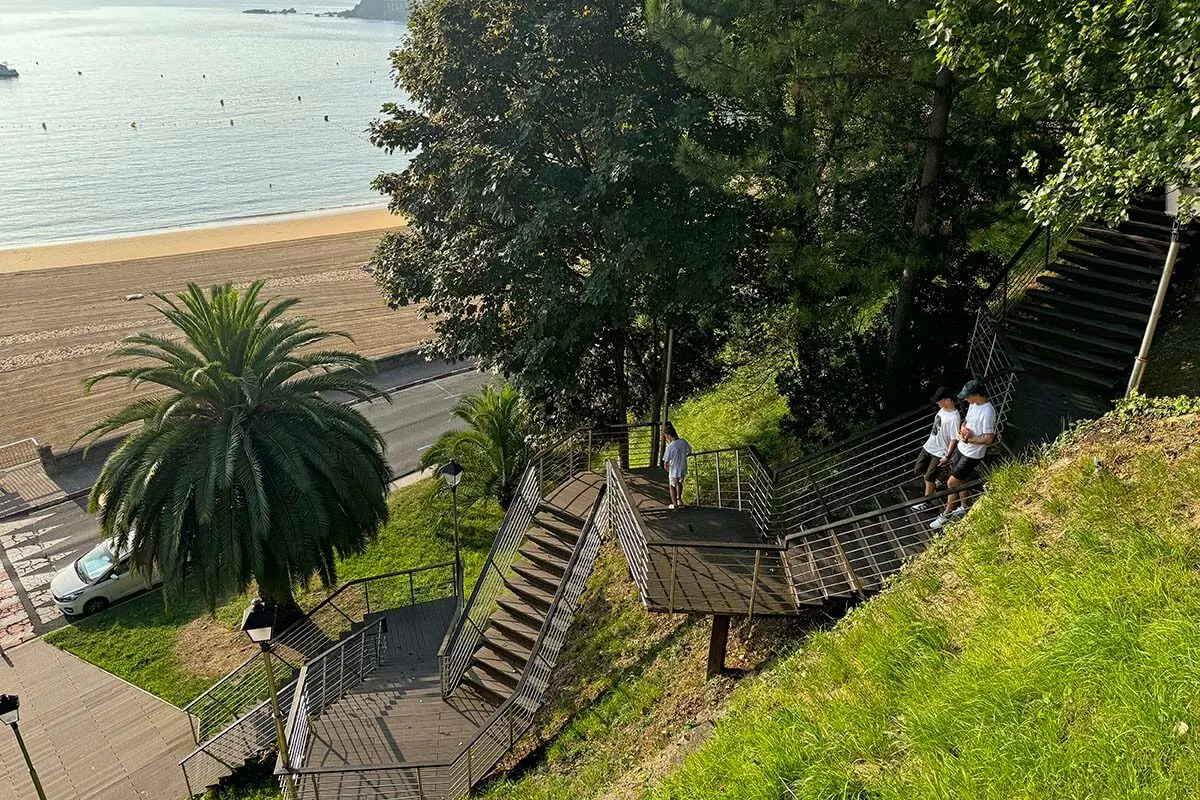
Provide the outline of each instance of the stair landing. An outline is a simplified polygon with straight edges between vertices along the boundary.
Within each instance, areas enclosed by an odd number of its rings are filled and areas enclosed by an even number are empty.
[[[426,761],[451,761],[495,708],[480,701],[441,697],[437,652],[454,615],[455,599],[449,598],[386,613],[388,632],[388,654],[383,665],[360,686],[331,707],[314,722],[312,744],[304,763],[304,768],[329,768]]]

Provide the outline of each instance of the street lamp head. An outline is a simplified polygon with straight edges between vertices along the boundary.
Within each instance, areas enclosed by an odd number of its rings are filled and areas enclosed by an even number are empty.
[[[451,460],[441,468],[440,473],[448,486],[454,490],[461,482],[464,469],[456,460]]]
[[[252,642],[265,646],[273,638],[277,609],[275,603],[257,599],[243,612],[242,629]]]
[[[0,723],[11,725],[16,725],[19,720],[19,699],[17,695],[6,695],[0,695]]]

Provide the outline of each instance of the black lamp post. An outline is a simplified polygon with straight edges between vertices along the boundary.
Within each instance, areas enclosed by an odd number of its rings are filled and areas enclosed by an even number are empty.
[[[19,698],[15,695],[0,695],[0,723],[8,724],[12,729],[26,764],[32,782],[40,800],[46,800],[46,796],[35,768],[19,730]]]
[[[276,620],[277,608],[274,603],[257,599],[243,612],[242,629],[251,641],[260,646],[265,666],[270,698],[276,730],[277,744],[282,764],[285,770],[285,779],[289,790],[288,797],[297,798],[296,786],[292,775],[284,722],[278,700],[277,687],[270,650],[270,642],[273,637]]]
[[[460,548],[458,515],[457,506],[457,487],[461,482],[464,471],[463,467],[453,459],[441,468],[440,473],[451,491],[452,497],[455,556],[455,589],[457,597],[462,598],[464,593],[464,586],[463,567]]]

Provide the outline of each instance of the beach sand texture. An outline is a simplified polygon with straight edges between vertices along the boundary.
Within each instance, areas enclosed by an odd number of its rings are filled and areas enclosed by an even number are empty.
[[[193,281],[205,286],[227,282],[245,284],[257,279],[266,279],[265,297],[300,297],[295,312],[315,319],[322,327],[349,332],[356,341],[352,347],[371,359],[416,346],[429,335],[429,327],[413,308],[389,311],[372,277],[360,270],[379,240],[379,230],[358,232],[100,264],[0,273],[0,443],[33,437],[61,452],[88,428],[138,395],[118,381],[102,384],[85,397],[80,383],[86,376],[121,363],[108,356],[122,337],[143,330],[167,332],[167,326],[150,306],[152,292],[174,293]],[[189,232],[205,236],[192,245],[220,246],[246,233],[238,227]],[[145,293],[145,300],[125,301],[126,294]],[[238,231],[234,238],[222,238],[221,231]],[[301,225],[290,233],[312,231]]]

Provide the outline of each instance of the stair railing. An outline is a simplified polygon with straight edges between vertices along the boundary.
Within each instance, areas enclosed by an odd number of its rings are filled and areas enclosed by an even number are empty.
[[[454,563],[447,562],[347,582],[273,640],[271,655],[277,679],[281,706],[289,704],[302,665],[334,644],[371,613],[409,606],[454,595]],[[269,703],[266,675],[261,654],[256,654],[228,674],[185,707],[198,747],[179,761],[189,787],[202,791],[258,753],[275,749],[276,741]]]
[[[584,473],[604,473],[604,457],[616,457],[639,466],[648,466],[658,431],[657,422],[578,429],[555,441],[532,458],[523,475],[517,492],[502,522],[480,576],[456,621],[448,633],[438,656],[442,696],[447,697],[458,687],[484,635],[489,618],[497,607],[497,601],[504,591],[518,553],[525,544],[532,521],[544,499],[571,477]]]
[[[1046,273],[1075,230],[1073,226],[1060,226],[1036,225],[1022,244],[993,281],[980,305],[980,310],[985,311],[996,320],[1002,320],[1006,318],[1011,308],[1015,306],[1033,286],[1039,277]]]
[[[756,449],[750,446],[693,452],[689,456],[688,481],[685,485],[685,492],[690,493],[691,503],[698,506],[735,509],[748,512],[763,539],[773,538],[772,521],[772,491],[774,476]]]
[[[302,800],[336,797],[340,800],[377,800],[382,797],[404,800],[454,800],[468,796],[471,787],[494,767],[531,725],[548,692],[551,674],[561,653],[609,523],[605,490],[603,486],[582,530],[514,693],[496,709],[452,760],[337,767],[311,767],[293,763],[291,773],[297,788],[297,797],[292,796],[282,778],[282,766],[276,765],[286,800]]]
[[[316,657],[303,667],[295,684],[286,726],[289,764],[295,769],[302,768],[309,751],[311,739],[311,724],[331,706],[365,681],[379,666],[388,653],[387,629],[386,620],[380,617],[353,635],[343,640]],[[277,759],[276,772],[282,771],[282,759]]]

